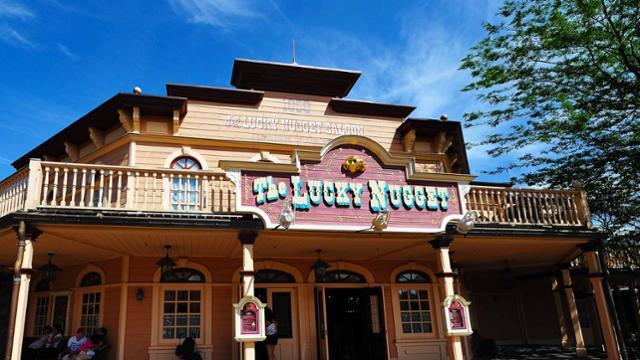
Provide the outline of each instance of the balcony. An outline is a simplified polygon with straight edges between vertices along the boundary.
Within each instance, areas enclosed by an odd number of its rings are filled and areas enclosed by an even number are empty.
[[[226,176],[225,172],[205,171],[190,171],[120,166],[50,162],[31,160],[28,168],[19,171],[0,183],[0,216],[21,210],[44,209],[50,208],[61,209],[85,209],[142,212],[179,212],[216,214],[235,212],[235,186]]]
[[[582,227],[591,228],[590,215],[584,192],[577,190],[541,190],[486,187],[473,186],[465,198],[467,211],[475,211],[477,224],[489,224],[519,226],[541,226]]]
[[[22,210],[47,209],[72,209],[111,210],[125,212],[160,212],[202,214],[229,214],[235,211],[235,186],[223,171],[192,171],[107,165],[66,163],[31,160],[29,167],[17,172],[0,183],[0,216]],[[590,227],[590,216],[583,191],[575,190],[564,191],[550,190],[533,190],[472,186],[466,197],[466,211],[473,211],[476,215],[476,223],[483,224],[540,227],[550,226],[563,227]]]

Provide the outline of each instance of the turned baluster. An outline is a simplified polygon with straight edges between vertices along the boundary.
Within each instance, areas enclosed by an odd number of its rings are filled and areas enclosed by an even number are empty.
[[[122,171],[117,171],[117,181],[116,190],[115,207],[120,209],[121,205],[122,183],[122,175],[123,175]]]

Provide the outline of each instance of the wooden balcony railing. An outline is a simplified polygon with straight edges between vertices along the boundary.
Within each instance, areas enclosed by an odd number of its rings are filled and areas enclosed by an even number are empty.
[[[579,190],[562,191],[550,190],[513,189],[472,186],[470,191],[466,196],[467,211],[475,211],[477,217],[476,222],[482,224],[497,224],[546,226],[580,226],[587,227],[591,226],[590,216],[584,193]]]
[[[42,208],[106,209],[128,211],[194,212],[209,213],[226,213],[235,211],[235,186],[223,172],[201,171],[194,171],[86,164],[51,162],[32,160],[29,167],[11,176],[0,184],[0,216],[19,210]]]
[[[14,174],[0,183],[0,217],[15,211],[43,208],[108,209],[126,211],[187,212],[212,213],[229,213],[235,211],[235,186],[225,173],[210,171],[193,171],[105,165],[50,162],[31,160],[29,167]],[[477,223],[540,226],[557,226],[590,227],[590,217],[584,194],[580,191],[530,190],[472,186],[466,197],[466,210],[476,212]]]

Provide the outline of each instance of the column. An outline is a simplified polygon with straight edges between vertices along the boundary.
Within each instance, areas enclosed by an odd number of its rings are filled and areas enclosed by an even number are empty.
[[[24,249],[22,261],[20,269],[20,283],[15,311],[15,321],[13,329],[13,338],[11,354],[11,360],[20,360],[22,351],[25,325],[29,295],[29,288],[31,277],[33,270],[32,266],[33,254],[33,244],[40,233],[40,231],[22,222],[18,230],[19,242],[24,241]]]
[[[454,238],[445,236],[441,236],[436,239],[428,242],[437,251],[437,256],[439,273],[437,275],[439,278],[440,288],[441,286],[445,298],[455,294],[454,287],[454,280],[455,274],[453,273],[449,254],[449,247]],[[451,353],[452,354],[451,359],[456,360],[464,360],[464,355],[460,336],[449,336],[448,340]],[[439,305],[437,311],[441,311],[441,307]]]
[[[593,290],[600,323],[607,353],[607,359],[613,360],[617,360],[621,358],[612,318],[607,303],[606,296],[602,281],[603,275],[602,268],[596,250],[597,246],[593,242],[581,247],[585,252],[588,264],[589,276]]]
[[[562,289],[563,287],[557,276],[552,276],[551,279],[553,296],[559,323],[559,328],[561,335],[561,343],[562,347],[566,349],[570,347],[569,335],[568,334],[568,329],[566,325],[565,313],[562,301]]]
[[[577,309],[570,272],[568,266],[565,265],[561,270],[562,282],[570,314],[570,317],[573,328],[576,345],[576,352],[578,356],[587,356],[587,351],[585,347],[581,326],[579,322],[579,315]]]
[[[242,247],[242,259],[243,263],[241,275],[242,279],[242,296],[254,295],[254,275],[253,246],[257,237],[257,232],[251,231],[241,231],[238,237]],[[255,360],[255,342],[242,342],[243,354],[243,360]]]

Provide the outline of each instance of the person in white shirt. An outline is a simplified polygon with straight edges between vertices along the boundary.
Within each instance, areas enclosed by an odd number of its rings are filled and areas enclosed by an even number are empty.
[[[264,341],[266,347],[268,358],[270,360],[275,360],[275,347],[278,341],[278,337],[277,322],[272,311],[269,307],[265,307],[265,313],[266,327],[265,331],[266,333],[266,338]]]
[[[69,339],[67,345],[67,351],[66,351],[61,355],[65,355],[71,353],[77,353],[79,348],[86,342],[88,341],[88,340],[85,335],[85,329],[81,327],[77,329],[76,334],[70,338]]]

